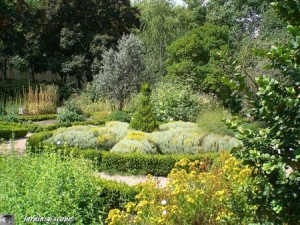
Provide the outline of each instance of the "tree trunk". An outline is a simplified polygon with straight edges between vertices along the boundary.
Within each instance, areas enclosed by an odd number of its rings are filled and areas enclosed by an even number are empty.
[[[121,111],[122,111],[122,110],[124,106],[124,99],[122,99],[119,101],[118,110]]]

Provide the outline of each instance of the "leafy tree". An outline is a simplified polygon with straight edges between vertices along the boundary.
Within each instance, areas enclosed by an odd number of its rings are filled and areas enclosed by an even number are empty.
[[[10,58],[16,54],[18,54],[20,49],[21,49],[24,42],[23,28],[22,28],[24,21],[24,15],[28,7],[25,1],[16,1],[2,0],[0,3],[0,68],[4,79],[8,78],[7,77],[7,70]]]
[[[136,110],[130,123],[130,127],[134,129],[139,130],[146,132],[151,132],[158,128],[158,124],[154,115],[152,111],[153,111],[150,99],[151,93],[151,91],[148,84],[146,83],[142,85],[141,91],[141,95],[139,96],[137,109]]]
[[[95,76],[94,84],[99,92],[103,95],[117,101],[119,110],[122,111],[126,99],[134,92],[138,90],[139,86],[142,82],[142,78],[141,73],[144,67],[144,64],[142,58],[142,54],[140,41],[133,35],[126,35],[121,38],[118,43],[117,50],[110,49],[104,52],[102,56],[103,60],[101,70],[99,74]]]
[[[42,43],[46,50],[48,67],[52,72],[60,75],[62,83],[65,83],[68,76],[73,76],[77,79],[79,88],[85,77],[88,81],[92,81],[93,75],[99,73],[99,67],[93,65],[95,62],[99,64],[103,52],[110,47],[114,47],[117,41],[124,33],[128,33],[133,27],[138,26],[139,22],[137,16],[137,10],[131,6],[129,1],[118,1],[112,0],[108,1],[100,0],[88,0],[84,1],[80,0],[63,1],[57,0],[41,0],[40,9],[42,12],[41,37]]]
[[[142,1],[138,1],[137,6],[140,11],[141,28],[138,36],[142,42],[145,50],[145,56],[146,68],[145,73],[148,78],[155,80],[165,74],[165,69],[164,62],[166,58],[166,47],[174,40],[184,33],[185,29],[184,28],[183,22],[178,15],[179,12],[174,6],[171,0],[143,0]]]
[[[167,67],[168,75],[174,76],[180,78],[184,82],[192,85],[194,89],[199,88],[200,83],[205,77],[200,72],[200,68],[208,63],[213,53],[219,50],[227,48],[228,30],[226,26],[219,26],[207,23],[206,24],[187,33],[180,38],[174,41],[167,49],[168,53],[168,57],[166,61]]]

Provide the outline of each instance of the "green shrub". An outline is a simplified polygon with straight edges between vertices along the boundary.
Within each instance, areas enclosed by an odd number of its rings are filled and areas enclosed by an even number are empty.
[[[80,121],[84,121],[86,116],[85,115],[80,105],[76,100],[75,98],[71,98],[67,101],[66,101],[64,106],[62,109],[61,113],[59,113],[57,118],[59,122],[69,122]]]
[[[148,84],[144,84],[142,87],[141,91],[141,95],[139,95],[138,104],[138,105],[132,119],[130,123],[130,127],[134,129],[139,130],[146,132],[151,132],[157,129],[158,128],[158,124],[155,117],[153,113],[153,108],[151,103],[150,100],[151,91]]]
[[[113,182],[100,180],[93,175],[94,171],[92,164],[83,159],[77,159],[51,153],[33,156],[27,155],[21,157],[13,156],[0,156],[0,168],[1,172],[0,177],[0,197],[1,201],[0,208],[0,212],[13,212],[15,216],[15,220],[16,224],[23,224],[24,217],[31,217],[34,215],[41,217],[69,217],[73,219],[71,223],[82,224],[102,224],[109,210],[113,207],[122,207],[126,202],[134,200],[134,196],[137,192],[136,189],[130,188],[126,185]]]
[[[174,166],[176,162],[180,161],[183,157],[189,159],[193,161],[198,160],[205,160],[208,164],[204,166],[209,166],[216,157],[219,155],[215,153],[211,153],[196,155],[158,155],[136,154],[121,154],[106,152],[102,152],[102,156],[100,169],[105,171],[120,172],[135,174],[151,174],[157,176],[167,176]]]
[[[234,136],[234,132],[230,129],[229,130],[223,121],[223,120],[232,118],[232,115],[228,111],[221,108],[216,108],[218,109],[210,110],[205,110],[201,111],[197,119],[197,123],[199,127],[202,132],[224,135]]]
[[[131,116],[128,112],[122,111],[115,111],[113,112],[109,115],[106,117],[107,122],[108,121],[116,121],[125,122],[129,123],[131,120]]]
[[[153,111],[155,116],[159,121],[163,122],[175,120],[191,121],[195,121],[196,117],[197,116],[203,102],[201,98],[192,92],[191,88],[182,84],[175,82],[168,81],[166,82],[162,82],[158,84],[154,90],[151,95],[151,103],[153,106]]]
[[[57,118],[59,122],[70,122],[79,121],[83,121],[85,120],[85,116],[78,111],[74,111],[73,109],[65,108],[63,108],[61,112],[62,113],[59,113]]]
[[[10,123],[0,122],[0,139],[8,140],[13,137],[14,139],[19,138],[25,137],[26,136],[28,132],[28,128],[24,127],[23,128],[20,124],[14,123]]]

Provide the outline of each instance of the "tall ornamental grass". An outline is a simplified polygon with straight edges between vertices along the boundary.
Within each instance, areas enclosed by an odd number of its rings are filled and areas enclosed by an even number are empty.
[[[27,92],[23,91],[24,100],[25,104],[25,110],[26,114],[31,115],[49,114],[57,112],[56,111],[56,110],[58,99],[58,90],[57,86],[53,85],[41,85],[35,89],[31,86],[30,85]]]

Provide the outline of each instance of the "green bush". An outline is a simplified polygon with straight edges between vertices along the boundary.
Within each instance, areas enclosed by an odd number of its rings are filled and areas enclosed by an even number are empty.
[[[115,111],[113,112],[109,115],[106,117],[107,122],[108,121],[116,121],[125,122],[129,123],[131,120],[131,116],[128,112],[122,111]]]
[[[175,120],[191,121],[195,121],[197,115],[203,103],[202,99],[198,96],[192,92],[191,88],[182,84],[175,82],[168,81],[166,82],[162,82],[158,84],[154,90],[151,95],[151,103],[153,106],[153,111],[155,116],[159,121],[163,122]]]
[[[202,132],[218,134],[223,135],[234,136],[234,132],[230,129],[229,130],[223,121],[223,120],[232,118],[232,115],[228,111],[221,108],[216,108],[218,109],[210,110],[205,110],[201,111],[197,119],[197,123],[199,127]]]
[[[103,152],[102,155],[100,170],[116,172],[116,171],[121,172],[135,174],[151,174],[157,176],[167,176],[168,174],[174,166],[176,162],[180,161],[180,159],[185,158],[192,160],[192,161],[197,160],[206,160],[207,164],[204,166],[209,166],[212,162],[219,154],[214,153],[210,153],[197,155],[158,155],[136,154],[120,154],[107,152]]]
[[[57,118],[59,122],[69,122],[80,121],[84,121],[86,116],[85,116],[84,112],[81,107],[79,103],[77,102],[75,98],[70,98],[69,100],[65,102],[65,104],[62,109],[62,111],[58,114]]]
[[[14,139],[19,138],[25,137],[26,136],[28,132],[28,128],[24,127],[23,128],[20,124],[14,123],[10,123],[0,122],[0,139],[8,140],[13,137]]]
[[[136,110],[130,123],[130,127],[136,130],[140,130],[146,132],[151,132],[157,129],[158,128],[158,124],[155,117],[153,113],[153,108],[151,103],[150,100],[151,91],[148,84],[144,84],[142,87],[141,91],[141,95],[139,95],[138,104]]]
[[[118,207],[122,208],[126,202],[134,200],[137,190],[124,184],[118,184],[114,182],[100,180],[94,175],[94,169],[91,163],[83,159],[74,158],[51,153],[33,156],[27,155],[22,157],[12,156],[0,156],[0,168],[1,172],[0,177],[1,181],[0,186],[0,197],[1,201],[0,208],[0,212],[13,212],[15,216],[15,220],[16,224],[23,224],[24,217],[31,217],[35,215],[42,217],[69,217],[73,219],[71,223],[82,224],[102,224],[108,212],[111,208]]]

